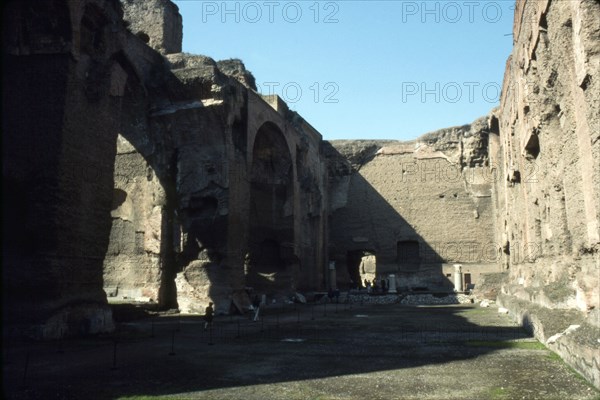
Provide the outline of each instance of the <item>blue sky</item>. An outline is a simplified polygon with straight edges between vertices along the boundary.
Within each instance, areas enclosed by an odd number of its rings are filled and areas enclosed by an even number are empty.
[[[175,0],[183,17],[184,27],[183,51],[210,56],[215,59],[240,58],[255,77],[261,93],[268,94],[275,93],[287,101],[290,108],[298,112],[327,139],[389,139],[408,140],[433,130],[471,122],[497,105],[506,60],[512,48],[512,27],[514,4],[513,0],[481,1],[313,1],[217,1]]]

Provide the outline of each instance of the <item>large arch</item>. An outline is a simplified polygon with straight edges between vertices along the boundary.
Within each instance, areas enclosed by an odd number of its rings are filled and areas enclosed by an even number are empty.
[[[297,278],[297,268],[298,260],[295,254],[294,219],[294,202],[295,196],[293,162],[285,136],[276,124],[266,121],[257,131],[253,145],[250,172],[250,213],[248,255],[248,267],[246,271],[246,284],[261,292],[283,292],[294,287],[294,282]]]

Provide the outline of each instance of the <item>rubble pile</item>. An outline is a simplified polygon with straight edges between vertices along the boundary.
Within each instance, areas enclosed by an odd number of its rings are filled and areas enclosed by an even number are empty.
[[[431,294],[409,294],[400,301],[401,304],[416,305],[423,305],[446,304],[469,304],[474,302],[473,297],[469,295],[461,294],[450,294],[446,296],[440,297],[435,296]]]

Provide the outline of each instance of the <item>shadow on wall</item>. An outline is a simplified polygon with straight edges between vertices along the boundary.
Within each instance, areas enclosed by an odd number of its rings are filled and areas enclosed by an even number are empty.
[[[250,175],[250,212],[249,245],[245,272],[246,284],[258,292],[272,295],[288,291],[293,287],[296,273],[297,257],[294,253],[295,242],[294,231],[294,176],[292,158],[283,134],[274,124],[267,122],[261,126],[256,136],[253,149],[253,157]]]
[[[147,116],[147,93],[138,75],[122,50],[123,27],[110,23],[120,15],[115,2],[71,2],[57,1],[10,1],[6,5],[3,21],[3,100],[3,142],[4,154],[3,183],[14,187],[23,205],[17,208],[16,218],[5,219],[2,230],[17,233],[14,242],[10,243],[4,276],[5,309],[11,312],[2,319],[28,323],[34,336],[46,337],[103,332],[113,328],[103,289],[103,261],[109,247],[112,220],[110,214],[112,204],[123,204],[123,198],[113,200],[116,139],[121,131],[157,172],[156,162],[142,147],[145,140],[132,132],[135,116]],[[29,243],[25,257],[20,256],[23,239]],[[155,60],[162,60],[157,53]]]
[[[337,285],[343,289],[354,287],[365,287],[365,279],[372,282],[375,278],[379,284],[381,278],[387,279],[390,274],[395,274],[396,285],[399,290],[434,290],[445,291],[454,289],[454,284],[443,272],[443,264],[449,262],[412,227],[386,199],[357,171],[347,166],[340,175],[338,168],[332,179],[330,170],[330,190],[335,193],[331,196],[344,196],[344,203],[334,209],[330,218],[330,259],[335,260]],[[339,160],[345,157],[332,147],[327,150],[337,152],[333,156]]]

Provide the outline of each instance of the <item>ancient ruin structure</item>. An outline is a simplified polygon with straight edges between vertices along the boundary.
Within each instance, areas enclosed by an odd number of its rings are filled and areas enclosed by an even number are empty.
[[[244,289],[249,283],[265,291],[305,290],[322,286],[322,267],[326,262],[326,167],[321,155],[321,135],[276,97],[263,98],[253,90],[253,78],[238,60],[216,62],[208,57],[169,52],[181,49],[181,16],[170,1],[155,2],[164,24],[155,24],[156,13],[141,1],[121,3],[127,17],[140,19],[129,23],[135,33],[127,30],[118,1],[80,1],[10,2],[6,14],[4,97],[4,184],[12,202],[5,207],[5,232],[11,232],[5,250],[5,314],[10,321],[32,327],[36,336],[47,337],[111,330],[112,321],[106,299],[159,302],[162,306],[194,311],[210,297],[215,301],[217,312],[228,313],[233,302],[238,309],[249,305]],[[136,32],[136,26],[158,27],[156,31]]]
[[[399,290],[454,290],[452,274],[456,263],[462,264],[466,285],[474,285],[483,273],[498,272],[497,255],[493,229],[492,180],[487,153],[488,130],[486,117],[469,125],[437,131],[423,136],[412,142],[374,141],[336,141],[327,146],[330,163],[330,257],[336,261],[338,277],[342,282],[371,280],[375,277],[394,275]]]
[[[596,0],[520,0],[515,12],[513,53],[507,63],[500,107],[469,125],[431,132],[411,142],[379,141],[323,141],[321,135],[278,97],[257,94],[253,76],[239,60],[214,61],[210,57],[181,53],[182,17],[170,0],[9,0],[3,15],[3,257],[3,325],[34,338],[52,338],[111,331],[114,327],[109,301],[144,302],[188,312],[200,312],[210,299],[220,314],[241,311],[250,305],[247,288],[276,297],[337,287],[347,289],[366,279],[392,275],[399,291],[449,291],[486,286],[498,301],[591,382],[600,388],[600,283],[600,83],[600,5]]]
[[[563,336],[550,347],[596,385],[600,386],[600,264],[600,24],[600,3],[593,1],[546,1],[518,1],[513,32],[515,49],[507,63],[500,106],[491,121],[490,161],[500,169],[494,188],[496,237],[503,251],[502,266],[508,275],[501,288],[498,300],[520,319],[530,324],[536,335],[543,342],[571,326],[578,327],[573,333]]]

